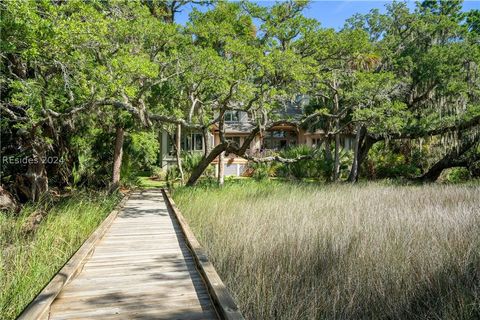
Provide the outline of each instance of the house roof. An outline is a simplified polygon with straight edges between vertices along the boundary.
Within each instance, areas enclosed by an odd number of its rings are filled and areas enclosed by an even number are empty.
[[[287,118],[291,120],[298,120],[302,118],[304,114],[304,111],[301,105],[298,104],[288,103],[287,104],[273,114],[283,118]]]
[[[273,116],[280,119],[284,119],[286,122],[294,120],[300,120],[304,115],[304,105],[309,101],[305,97],[299,96],[297,100],[288,102],[285,103],[283,107],[278,109],[277,111],[273,112]],[[248,121],[242,121],[229,123],[225,123],[225,129],[226,133],[243,133],[248,134],[254,129],[255,125],[251,122],[247,120]],[[218,130],[218,128],[215,124],[215,129],[213,130]]]
[[[253,123],[249,122],[235,122],[233,123],[225,123],[225,131],[229,133],[250,133],[254,128],[255,127]]]
[[[303,134],[307,136],[310,135],[321,135],[325,134],[324,130],[320,129],[316,129],[316,130],[312,132],[307,131]]]

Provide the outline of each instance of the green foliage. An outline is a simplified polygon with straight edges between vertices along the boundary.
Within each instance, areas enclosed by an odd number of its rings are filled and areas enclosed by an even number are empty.
[[[85,135],[72,137],[72,150],[76,153],[77,157],[74,161],[74,182],[73,186],[88,186],[105,187],[109,185],[112,170],[112,166],[114,138],[114,133],[106,132],[97,128],[92,128],[87,130]]]
[[[365,165],[367,176],[374,179],[393,178],[412,178],[420,175],[422,169],[419,162],[413,160],[419,156],[412,155],[412,159],[408,159],[405,155],[401,153],[397,150],[393,150],[382,143],[379,143],[372,148],[369,153],[369,157]]]
[[[7,320],[16,318],[19,314],[75,252],[114,207],[120,198],[117,194],[109,195],[101,193],[85,192],[78,192],[68,197],[60,199],[46,199],[34,205],[25,206],[19,216],[13,216],[0,214],[0,248],[3,256],[0,262],[0,284],[1,290],[0,301],[0,318]],[[37,229],[31,229],[32,217],[40,213],[44,215]]]
[[[156,167],[158,166],[153,166],[151,170],[151,177],[152,177],[158,180],[165,180],[166,178],[166,171],[164,168]]]
[[[319,176],[319,167],[323,164],[319,163],[323,160],[321,158],[316,156],[316,150],[309,147],[305,145],[300,145],[281,151],[279,155],[285,158],[294,159],[301,156],[310,156],[313,158],[299,161],[294,163],[288,163],[282,164],[278,170],[279,171],[279,175],[298,179],[305,178],[313,178]]]
[[[478,119],[480,114],[478,66],[480,62],[478,10],[462,12],[461,1],[426,1],[417,3],[414,10],[402,2],[388,3],[385,11],[373,10],[367,14],[353,16],[340,31],[322,28],[319,22],[304,15],[309,1],[280,2],[268,6],[261,3],[216,1],[207,8],[194,8],[185,27],[173,22],[174,15],[186,2],[138,1],[68,1],[60,4],[54,1],[8,1],[0,5],[1,52],[0,75],[2,118],[1,124],[3,153],[17,157],[38,152],[34,145],[66,161],[46,168],[49,183],[60,187],[105,186],[109,184],[112,170],[113,146],[112,132],[119,124],[126,130],[125,155],[122,171],[125,181],[131,181],[137,172],[150,169],[156,162],[158,144],[155,133],[160,128],[170,131],[179,118],[199,127],[212,122],[219,108],[243,108],[257,118],[292,120],[290,116],[282,116],[285,105],[301,96],[311,102],[307,112],[316,114],[305,126],[306,131],[321,129],[332,137],[336,131],[350,135],[361,127],[380,140],[392,137],[437,135],[436,130]],[[321,153],[316,160],[282,166],[280,174],[291,177],[331,177],[331,165]],[[27,165],[19,169],[5,165],[2,169],[2,182],[12,184],[16,176],[26,172]],[[344,178],[350,153],[341,153],[341,171]],[[308,150],[286,151],[285,156],[296,156]],[[188,161],[198,165],[198,160],[185,158],[187,172],[192,172]],[[392,157],[392,166],[398,167],[402,161]]]
[[[166,172],[166,179],[167,183],[173,183],[178,180],[180,179],[180,172],[178,168],[178,166],[174,165],[169,165]]]
[[[328,161],[326,154],[325,148],[318,149],[309,147],[305,145],[299,145],[279,152],[281,157],[289,159],[294,159],[303,156],[308,156],[309,158],[300,160],[293,163],[282,163],[281,165],[277,165],[277,175],[288,178],[301,179],[309,178],[326,180],[327,181],[331,178],[333,167],[333,159]],[[340,169],[340,176],[343,180],[348,176],[349,168],[351,161],[352,152],[347,150],[341,149],[339,153]]]
[[[276,177],[277,165],[270,163],[257,163],[251,162],[253,163],[249,163],[249,168],[253,171],[251,177],[258,181],[266,180],[271,177]]]
[[[197,167],[201,160],[202,160],[203,156],[201,153],[191,152],[183,152],[182,155],[182,165],[185,175],[186,173],[186,178],[188,181],[188,178],[196,167]]]
[[[158,140],[158,134],[154,131],[141,131],[137,132],[132,132],[127,135],[124,144],[124,151],[132,169],[137,171],[146,170],[151,170],[152,166],[157,163],[157,160],[160,146]]]
[[[468,169],[466,168],[451,168],[445,172],[444,179],[446,182],[455,183],[460,183],[465,182],[471,179],[471,175]]]

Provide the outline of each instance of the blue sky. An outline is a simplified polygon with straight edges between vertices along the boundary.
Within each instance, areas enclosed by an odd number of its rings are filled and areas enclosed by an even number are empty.
[[[346,19],[347,19],[356,13],[368,13],[370,9],[377,8],[382,12],[386,10],[384,5],[392,1],[378,0],[372,0],[368,1],[362,0],[348,0],[350,1],[340,0],[336,1],[328,0],[322,1],[319,0],[311,2],[308,9],[304,11],[305,16],[316,19],[321,22],[323,27],[331,27],[337,29],[342,28]],[[178,23],[183,24],[188,20],[188,15],[192,9],[191,4],[184,7],[182,12],[177,13],[176,20]],[[468,1],[464,1],[463,10],[467,11],[473,9],[480,9],[480,0],[470,0]],[[274,3],[274,1],[255,1],[265,5],[270,5]],[[416,2],[412,1],[407,1],[410,7],[414,8]]]

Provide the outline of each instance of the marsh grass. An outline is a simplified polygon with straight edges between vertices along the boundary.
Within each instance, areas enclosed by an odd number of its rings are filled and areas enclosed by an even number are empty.
[[[15,319],[22,310],[48,282],[51,278],[67,261],[114,207],[119,199],[118,195],[92,194],[83,193],[60,201],[52,205],[45,202],[25,207],[18,217],[4,214],[0,214],[0,246],[1,250],[0,263],[0,320]],[[24,228],[28,223],[29,216],[36,211],[43,210],[47,207],[48,213],[34,233],[27,233]]]
[[[180,189],[174,193],[175,200],[201,242],[206,248],[215,266],[238,302],[247,319],[480,319],[480,187],[447,185],[403,186],[376,184],[324,186],[275,182],[236,182],[219,189],[212,188]]]

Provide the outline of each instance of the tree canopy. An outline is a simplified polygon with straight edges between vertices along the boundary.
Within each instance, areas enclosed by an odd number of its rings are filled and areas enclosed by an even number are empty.
[[[114,128],[127,131],[129,142],[156,141],[159,130],[173,131],[176,127],[206,131],[213,125],[220,127],[221,143],[206,152],[189,182],[193,184],[215,158],[225,152],[254,160],[245,153],[255,135],[283,121],[311,130],[324,129],[327,152],[333,142],[332,180],[338,180],[340,167],[339,143],[340,134],[347,132],[355,134],[355,145],[349,180],[356,181],[370,149],[378,141],[438,139],[445,151],[432,162],[432,167],[448,168],[459,163],[470,165],[478,160],[478,137],[480,117],[480,83],[479,74],[480,52],[479,10],[462,11],[462,1],[425,0],[411,10],[402,1],[388,4],[385,14],[375,10],[363,15],[358,14],[348,19],[342,30],[323,28],[320,21],[304,17],[308,1],[279,2],[270,6],[248,2],[176,1],[44,1],[9,1],[0,3],[1,21],[1,108],[2,156],[19,159],[28,155],[37,158],[56,157],[54,162],[14,163],[2,160],[2,183],[22,198],[35,199],[48,189],[49,183],[62,188],[81,183],[106,185],[114,156]],[[251,114],[255,127],[241,146],[222,136],[224,113],[229,110],[242,110]],[[300,97],[307,97],[309,102],[303,119],[279,118],[278,110]],[[197,4],[185,26],[175,23],[175,15],[188,2]],[[437,175],[427,170],[418,178],[433,179]],[[106,179],[91,179],[95,175]]]

